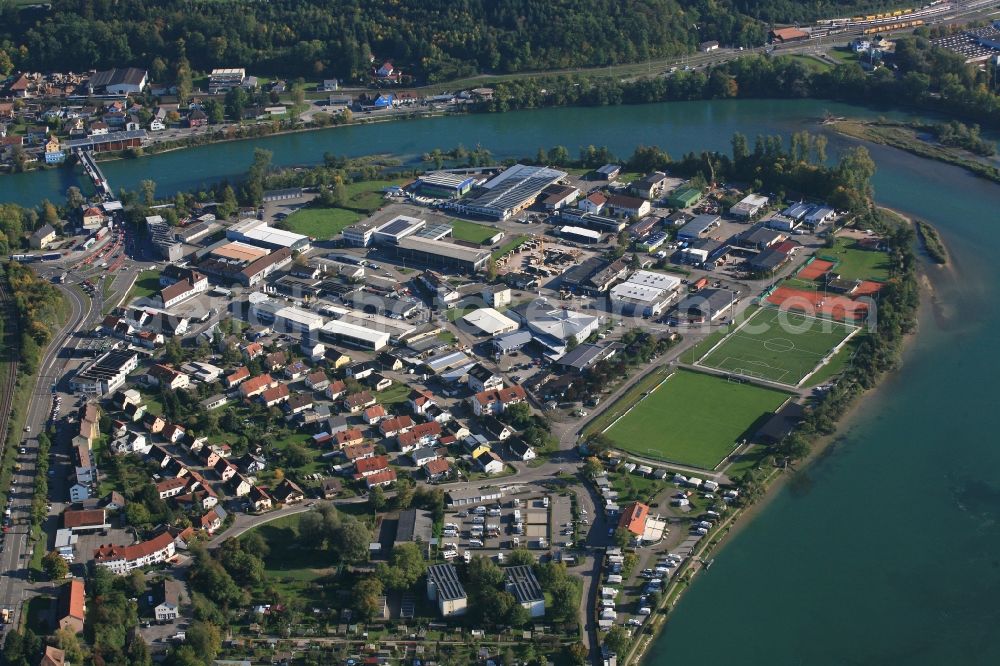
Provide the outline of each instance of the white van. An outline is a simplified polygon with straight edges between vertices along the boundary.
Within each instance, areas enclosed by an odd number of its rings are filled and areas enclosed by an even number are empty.
[[[450,561],[458,556],[458,550],[445,550],[442,554],[446,561]]]
[[[469,544],[470,547],[482,548],[484,545],[482,540],[478,539],[470,539]]]

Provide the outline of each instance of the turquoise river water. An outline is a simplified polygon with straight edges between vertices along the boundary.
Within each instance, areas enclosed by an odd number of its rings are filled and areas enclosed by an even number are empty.
[[[876,196],[881,203],[926,219],[939,228],[954,259],[949,269],[932,269],[925,316],[903,366],[865,403],[824,455],[784,486],[728,544],[684,596],[647,660],[647,666],[715,662],[748,665],[821,664],[1000,664],[1000,523],[1000,473],[1000,291],[998,278],[1000,187],[958,170],[874,145],[869,147],[878,165]],[[538,147],[604,145],[625,156],[638,144],[657,144],[676,156],[688,150],[727,149],[731,133],[783,133],[813,128],[826,110],[839,115],[872,116],[874,111],[825,102],[744,101],[691,103],[590,109],[564,109],[435,119],[353,127],[203,147],[104,166],[114,187],[135,188],[142,178],[156,179],[161,195],[242,174],[256,145],[275,151],[275,164],[306,164],[320,162],[323,152],[352,155],[383,152],[413,156],[436,147],[483,144],[499,157],[533,155]],[[74,177],[64,170],[0,178],[0,199],[35,205],[43,196],[58,200]],[[849,143],[831,136],[832,155]]]

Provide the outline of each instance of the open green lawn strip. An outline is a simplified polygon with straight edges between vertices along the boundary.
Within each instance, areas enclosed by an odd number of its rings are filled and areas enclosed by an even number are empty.
[[[584,431],[584,435],[600,432],[607,428],[611,423],[639,400],[644,392],[649,391],[664,379],[669,373],[669,368],[661,366],[648,374],[641,379],[606,409],[588,423]]]
[[[491,238],[499,233],[499,230],[488,226],[458,219],[454,219],[449,221],[453,228],[452,235],[454,239],[480,244],[484,244]]]
[[[857,241],[853,238],[837,237],[834,248],[825,248],[816,253],[819,258],[833,260],[839,262],[833,270],[846,280],[864,279],[880,281],[886,281],[889,277],[889,257],[885,252],[863,249],[857,245]]]
[[[160,292],[159,278],[160,274],[158,270],[147,270],[139,273],[126,301],[133,299],[131,298],[150,297]]]
[[[817,369],[815,373],[809,377],[803,386],[810,387],[820,385],[838,374],[845,369],[859,347],[866,337],[866,333],[860,333],[852,338],[824,365]]]
[[[370,214],[385,204],[384,190],[388,187],[406,183],[409,179],[394,179],[390,180],[359,181],[345,186],[347,197],[344,207],[360,212],[364,212]]]
[[[698,363],[703,366],[746,376],[758,378],[794,386],[815,369],[823,358],[855,331],[853,326],[769,308],[758,313],[742,327],[737,329],[724,341]]]
[[[716,376],[681,370],[646,397],[605,433],[622,450],[651,458],[709,469],[713,468],[734,448],[735,444],[755,423],[773,411],[789,397],[786,393],[749,384],[730,381]]]
[[[283,220],[278,227],[318,239],[329,239],[338,235],[348,226],[362,219],[363,215],[355,211],[341,208],[306,207],[296,211]]]

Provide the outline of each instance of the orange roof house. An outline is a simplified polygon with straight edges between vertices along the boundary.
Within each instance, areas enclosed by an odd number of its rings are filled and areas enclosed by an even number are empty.
[[[638,502],[633,502],[622,511],[619,522],[619,528],[627,530],[637,536],[642,536],[645,530],[647,520],[649,516],[649,506]]]

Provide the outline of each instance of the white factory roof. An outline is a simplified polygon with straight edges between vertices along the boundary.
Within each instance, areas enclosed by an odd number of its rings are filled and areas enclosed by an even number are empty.
[[[275,317],[298,324],[310,330],[320,328],[325,324],[325,318],[318,314],[298,307],[290,306],[285,306],[275,312]]]
[[[389,333],[350,323],[340,320],[332,320],[323,325],[323,330],[332,335],[338,335],[369,342],[377,346],[384,346],[388,344],[389,337]]]
[[[421,182],[432,185],[451,187],[460,187],[475,178],[467,174],[458,174],[445,171],[438,171],[425,174],[419,177]]]
[[[611,297],[615,299],[636,301],[643,302],[653,302],[659,300],[666,293],[663,289],[651,287],[629,282],[624,282],[613,287],[610,292]]]
[[[756,194],[749,194],[738,203],[748,206],[752,206],[761,207],[767,205],[769,199],[767,196]]]
[[[559,309],[554,309],[539,315],[535,315],[529,318],[529,327],[539,333],[551,336],[560,340],[566,340],[595,325],[598,321],[597,317],[569,310]]]
[[[227,232],[227,237],[234,240],[244,239],[282,247],[292,247],[297,244],[308,240],[307,236],[289,231],[272,227],[262,220],[252,219],[244,219],[231,227]]]
[[[627,280],[627,282],[643,286],[667,290],[674,290],[680,287],[681,283],[680,278],[668,274],[643,270],[636,270]]]
[[[492,189],[511,180],[523,180],[531,178],[542,178],[554,181],[561,179],[567,176],[566,172],[546,167],[516,164],[483,184],[483,189]]]
[[[485,307],[474,310],[463,317],[463,321],[485,333],[491,336],[511,332],[518,329],[518,323],[502,314],[494,308]]]
[[[595,242],[600,240],[602,236],[601,232],[581,227],[566,225],[560,228],[559,233],[562,235],[573,235],[587,238]]]

